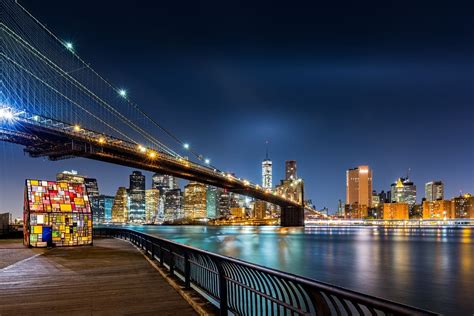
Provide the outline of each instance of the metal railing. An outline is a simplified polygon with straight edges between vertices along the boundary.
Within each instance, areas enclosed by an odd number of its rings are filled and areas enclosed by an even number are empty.
[[[129,229],[117,228],[95,228],[94,232],[95,236],[121,238],[130,241],[143,250],[153,259],[158,261],[160,265],[168,270],[170,274],[179,277],[186,288],[193,288],[208,300],[219,308],[221,315],[233,314],[238,315],[438,315],[432,312],[367,295],[339,287],[276,270],[202,250],[168,240]]]

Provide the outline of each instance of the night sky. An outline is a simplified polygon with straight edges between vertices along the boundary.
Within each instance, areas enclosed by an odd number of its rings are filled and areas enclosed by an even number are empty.
[[[473,122],[474,80],[474,19],[472,2],[416,1],[324,3],[309,2],[241,1],[207,1],[202,4],[192,1],[44,1],[22,0],[22,4],[61,38],[72,41],[78,54],[109,80],[127,89],[130,97],[159,122],[211,159],[215,166],[256,182],[261,182],[261,161],[265,155],[265,141],[270,140],[269,152],[274,164],[274,184],[284,176],[284,160],[297,159],[298,173],[306,182],[306,198],[312,199],[318,209],[326,206],[335,211],[338,199],[345,199],[345,169],[367,163],[374,171],[374,190],[387,190],[396,177],[405,176],[408,168],[418,189],[418,201],[424,196],[424,183],[431,180],[444,180],[448,199],[461,191],[474,193],[474,131]],[[20,146],[0,143],[0,210],[21,214],[24,178],[54,179],[56,172],[71,168],[98,179],[102,194],[114,194],[118,186],[128,186],[129,168],[80,159],[53,162],[25,157]]]

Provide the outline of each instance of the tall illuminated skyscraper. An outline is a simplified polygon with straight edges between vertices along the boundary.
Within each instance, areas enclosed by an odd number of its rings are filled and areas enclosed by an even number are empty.
[[[158,215],[158,207],[160,195],[160,191],[157,189],[148,189],[145,191],[146,203],[145,207],[146,215],[146,222],[154,222],[156,219]]]
[[[272,187],[272,162],[268,157],[268,148],[267,146],[266,153],[266,157],[262,162],[262,187],[265,189],[271,189]],[[268,146],[268,141],[267,144]]]
[[[133,171],[130,177],[130,181],[129,194],[130,198],[129,213],[129,220],[132,222],[145,222],[146,218],[145,207],[145,176],[139,171]]]
[[[371,207],[372,193],[372,172],[369,166],[359,166],[356,168],[350,169],[346,171],[346,204],[352,205],[356,203],[361,206],[363,205],[367,207]]]
[[[185,217],[191,219],[200,218],[204,218],[207,216],[206,201],[207,201],[206,197],[207,185],[196,182],[189,182],[184,189],[184,213]]]
[[[112,217],[112,222],[117,223],[124,223],[128,222],[128,196],[127,191],[125,187],[119,187],[116,194],[114,199],[111,213]]]
[[[444,184],[440,181],[432,181],[425,184],[425,197],[427,201],[442,200],[444,199]]]
[[[412,181],[408,178],[399,178],[396,182],[391,185],[391,198],[392,202],[405,203],[409,204],[410,210],[416,203],[416,187]]]

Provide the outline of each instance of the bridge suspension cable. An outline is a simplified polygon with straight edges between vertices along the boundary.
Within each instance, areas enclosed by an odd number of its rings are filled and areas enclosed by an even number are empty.
[[[122,89],[115,86],[97,72],[76,53],[71,43],[63,41],[37,19],[25,8],[15,0],[15,4],[19,6],[22,10],[24,12],[56,41],[68,50],[72,56],[82,64],[84,68],[89,70],[107,86],[113,90],[117,94],[122,94]],[[140,114],[154,126],[158,128],[179,145],[193,155],[200,161],[209,162],[208,159],[203,158],[206,157],[185,145],[187,144],[168,129],[163,126],[145,112],[141,108],[137,103],[133,101],[126,95],[122,95],[123,99]],[[161,148],[175,156],[179,156],[176,152],[162,143],[155,139],[154,140],[155,144],[159,143]],[[63,70],[66,75],[68,73]],[[150,133],[147,137],[151,137]]]

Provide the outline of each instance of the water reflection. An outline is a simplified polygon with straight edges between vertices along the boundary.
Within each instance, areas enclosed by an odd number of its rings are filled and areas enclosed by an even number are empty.
[[[133,228],[143,231],[214,252],[282,270],[375,295],[417,306],[431,309],[445,314],[470,315],[474,314],[474,235],[471,228],[427,228],[343,227],[315,227],[297,228],[263,227],[145,226]]]

